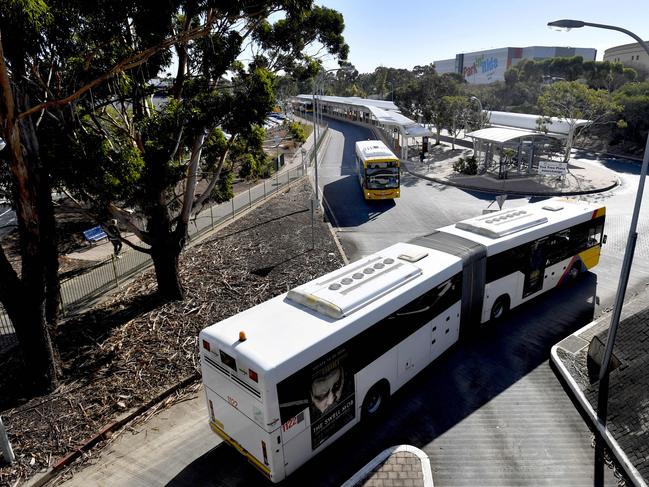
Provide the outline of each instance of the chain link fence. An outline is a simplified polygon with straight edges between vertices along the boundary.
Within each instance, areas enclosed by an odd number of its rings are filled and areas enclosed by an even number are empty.
[[[125,249],[118,259],[113,255],[83,273],[61,281],[60,300],[62,315],[81,309],[93,300],[110,290],[117,288],[123,281],[153,264],[150,255],[130,249]],[[264,200],[305,175],[314,158],[314,150],[312,146],[304,155],[303,162],[299,166],[277,173],[272,177],[254,185],[249,185],[248,190],[239,193],[227,202],[209,207],[197,214],[190,222],[188,229],[189,239],[196,239],[216,227],[234,218],[242,212],[247,210],[260,201]],[[13,326],[1,303],[0,305],[0,352],[12,346],[17,342]],[[319,150],[328,127],[326,125],[318,141]]]

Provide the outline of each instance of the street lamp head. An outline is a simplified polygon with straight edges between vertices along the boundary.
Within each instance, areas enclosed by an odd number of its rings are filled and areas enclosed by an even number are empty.
[[[552,29],[568,31],[574,28],[580,28],[585,26],[585,22],[577,20],[565,19],[555,21],[547,23],[547,26]]]

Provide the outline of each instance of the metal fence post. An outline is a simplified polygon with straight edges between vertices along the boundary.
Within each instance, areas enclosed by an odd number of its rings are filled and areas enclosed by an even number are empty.
[[[116,258],[114,254],[111,257],[112,267],[114,272],[114,276],[115,286],[118,287],[119,287],[118,275],[117,273],[116,262]]]
[[[0,417],[0,450],[6,462],[10,463],[14,462],[15,458],[14,454],[5,429],[1,416]]]
[[[265,200],[267,196],[266,191],[266,180],[263,181],[264,191],[264,198]]]
[[[252,205],[251,194],[251,187],[249,183],[248,194],[249,192],[249,207],[250,209]]]
[[[63,283],[61,282],[59,282],[59,287],[58,291],[59,299],[61,313],[64,317],[66,313],[63,297],[61,287]]]
[[[212,230],[214,227],[214,222],[213,209],[213,205],[210,205],[210,209],[211,225]]]
[[[234,220],[235,215],[235,211],[234,196],[231,200],[232,204],[232,217]]]

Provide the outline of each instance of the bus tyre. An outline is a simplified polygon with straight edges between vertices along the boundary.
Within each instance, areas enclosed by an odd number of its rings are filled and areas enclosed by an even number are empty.
[[[362,419],[367,419],[377,417],[384,409],[389,398],[389,390],[387,384],[383,382],[379,382],[373,386],[367,393],[362,404],[361,415]]]
[[[580,267],[578,263],[575,263],[569,270],[567,274],[568,278],[568,282],[572,282],[576,281],[576,280],[579,275],[581,271]]]
[[[510,302],[508,295],[503,295],[497,298],[492,307],[490,315],[490,319],[493,321],[497,321],[501,319],[506,315],[509,310]]]

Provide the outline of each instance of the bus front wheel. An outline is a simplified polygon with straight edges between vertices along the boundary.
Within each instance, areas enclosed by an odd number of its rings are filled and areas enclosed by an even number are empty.
[[[384,409],[389,397],[389,387],[384,380],[375,384],[367,393],[362,404],[362,418],[366,419],[378,416]]]
[[[509,310],[510,303],[508,295],[503,295],[497,298],[492,307],[490,315],[490,319],[493,321],[497,321],[501,319],[506,315]]]

